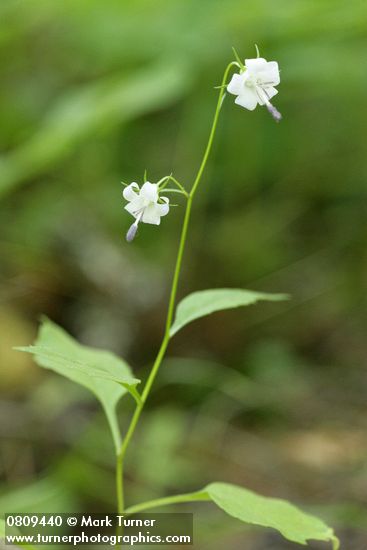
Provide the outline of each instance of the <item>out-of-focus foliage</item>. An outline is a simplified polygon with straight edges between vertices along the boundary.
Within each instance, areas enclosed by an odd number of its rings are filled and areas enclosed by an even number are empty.
[[[105,421],[83,390],[33,365],[31,358],[10,350],[33,341],[39,316],[44,312],[88,345],[110,349],[127,358],[139,378],[144,378],[159,345],[182,212],[180,199],[159,227],[143,226],[132,246],[125,243],[124,235],[131,222],[122,202],[120,181],[141,181],[146,167],[151,182],[170,172],[190,185],[202,155],[224,66],[232,59],[232,45],[245,57],[255,56],[255,42],[266,59],[279,61],[282,83],[274,102],[284,119],[276,126],[264,108],[249,113],[225,99],[213,154],[195,204],[180,291],[181,297],[198,289],[226,286],[292,294],[291,302],[261,305],[241,311],[223,312],[187,327],[172,343],[168,354],[182,359],[167,360],[129,454],[128,498],[131,503],[177,491],[192,491],[217,478],[310,506],[338,529],[349,550],[361,550],[366,546],[367,430],[366,413],[366,266],[367,165],[365,147],[367,73],[365,66],[367,20],[365,3],[359,0],[260,0],[125,0],[6,0],[0,4],[0,221],[0,361],[1,509],[110,510],[114,508],[113,450]],[[197,544],[200,549],[251,547],[255,550],[292,548],[275,535],[247,530],[204,505],[198,509]],[[125,427],[133,404],[127,400],[118,408]]]

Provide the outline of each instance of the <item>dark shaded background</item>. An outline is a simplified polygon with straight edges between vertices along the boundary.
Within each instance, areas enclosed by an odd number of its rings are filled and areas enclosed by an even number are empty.
[[[250,113],[225,100],[213,153],[195,205],[179,295],[197,289],[230,286],[291,293],[292,301],[218,314],[190,325],[174,340],[129,454],[128,501],[194,490],[215,479],[237,483],[266,494],[290,499],[334,524],[348,550],[364,550],[367,546],[366,317],[366,88],[366,6],[364,1],[322,0],[226,0],[104,0],[8,0],[0,4],[0,163],[1,275],[0,298],[1,417],[0,424],[1,511],[111,511],[114,507],[114,456],[106,424],[93,398],[81,388],[33,365],[30,357],[12,351],[12,346],[32,342],[40,313],[45,313],[85,343],[110,349],[128,359],[138,376],[144,377],[159,346],[183,207],[174,208],[159,228],[143,225],[133,246],[123,240],[132,219],[124,212],[120,181],[142,180],[145,167],[152,182],[171,172],[190,185],[205,144],[223,70],[232,57],[232,45],[245,57],[254,57],[256,41],[264,57],[280,62],[282,80],[275,103],[285,119],[277,126],[263,108]],[[261,530],[252,530],[206,505],[196,507],[196,545],[199,549],[294,549],[277,535]],[[133,406],[128,399],[121,403],[121,423],[125,426]]]

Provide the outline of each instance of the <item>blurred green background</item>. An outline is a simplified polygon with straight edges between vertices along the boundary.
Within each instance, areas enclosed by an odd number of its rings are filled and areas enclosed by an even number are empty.
[[[266,494],[290,499],[331,522],[349,550],[364,550],[367,546],[366,284],[367,266],[366,238],[367,16],[365,2],[356,0],[124,0],[3,0],[0,5],[0,220],[0,354],[1,364],[0,437],[0,511],[110,511],[114,509],[114,456],[106,423],[92,396],[62,378],[37,368],[29,357],[12,351],[12,346],[31,343],[42,312],[87,344],[110,349],[128,359],[138,377],[145,377],[160,342],[183,207],[181,200],[159,227],[144,225],[131,246],[123,238],[132,220],[123,209],[120,181],[142,181],[145,167],[152,182],[171,172],[190,186],[205,146],[222,74],[235,46],[242,58],[255,56],[254,42],[267,60],[278,60],[282,72],[279,93],[274,102],[285,118],[278,126],[263,108],[251,113],[234,105],[232,96],[225,101],[210,162],[195,204],[179,295],[193,290],[229,286],[290,293],[293,300],[283,304],[265,304],[215,315],[192,324],[174,339],[128,456],[128,502],[197,489],[214,480],[234,482]],[[195,549],[297,549],[270,531],[250,530],[207,505],[195,507]],[[126,424],[134,406],[127,398],[120,405],[122,427]]]

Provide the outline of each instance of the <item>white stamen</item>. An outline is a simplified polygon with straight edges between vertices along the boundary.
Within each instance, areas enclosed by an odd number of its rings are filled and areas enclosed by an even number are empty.
[[[272,116],[276,122],[278,122],[282,119],[282,115],[281,114],[270,102],[268,96],[268,94],[265,89],[261,88],[260,86],[256,86],[256,92],[258,96],[264,103],[268,111]]]

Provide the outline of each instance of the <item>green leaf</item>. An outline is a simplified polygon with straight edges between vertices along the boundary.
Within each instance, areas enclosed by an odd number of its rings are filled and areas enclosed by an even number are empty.
[[[212,289],[195,292],[185,297],[177,306],[175,319],[170,331],[171,337],[175,334],[183,327],[194,320],[217,311],[250,305],[255,303],[260,300],[275,301],[288,300],[288,296],[284,294],[272,294],[240,289]]]
[[[120,398],[129,391],[137,401],[141,400],[135,386],[141,381],[134,378],[127,363],[110,352],[81,345],[61,328],[49,320],[44,318],[37,339],[34,345],[26,347],[19,347],[15,349],[33,354],[36,362],[40,366],[52,370],[89,389],[102,404],[110,425],[116,447],[120,447],[120,438],[115,409]]]
[[[302,511],[287,501],[263,496],[238,486],[219,482],[208,484],[203,490],[194,493],[175,495],[149,501],[135,505],[126,509],[126,513],[132,514],[149,509],[175,504],[202,501],[211,501],[228,514],[248,524],[256,525],[277,530],[283,537],[293,542],[306,545],[308,540],[315,540],[331,542],[334,550],[339,550],[339,541],[331,528],[318,518]]]
[[[331,541],[335,550],[339,548],[339,542],[331,528],[318,518],[302,511],[290,503],[284,500],[261,496],[253,492],[238,486],[224,483],[211,483],[204,490],[216,505],[230,515],[246,523],[276,529],[288,540],[301,544],[307,544],[307,540]]]

